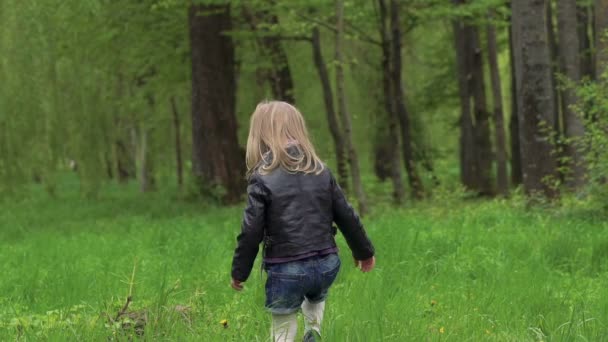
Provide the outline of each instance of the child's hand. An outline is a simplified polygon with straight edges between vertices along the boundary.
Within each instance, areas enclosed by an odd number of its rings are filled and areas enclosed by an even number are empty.
[[[231,287],[237,291],[241,291],[243,288],[243,283],[237,280],[233,279],[231,281]]]
[[[364,260],[355,260],[356,267],[361,269],[362,272],[370,272],[375,266],[375,258],[373,255],[371,258]]]

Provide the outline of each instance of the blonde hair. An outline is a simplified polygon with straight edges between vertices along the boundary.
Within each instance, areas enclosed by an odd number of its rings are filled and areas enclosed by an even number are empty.
[[[280,101],[265,101],[258,104],[251,117],[249,134],[247,143],[246,156],[247,174],[249,178],[256,171],[262,174],[267,174],[279,167],[291,173],[299,172],[319,174],[324,168],[323,164],[317,155],[308,134],[303,116],[295,107],[288,103]],[[293,146],[299,151],[296,155],[288,153],[288,149]]]

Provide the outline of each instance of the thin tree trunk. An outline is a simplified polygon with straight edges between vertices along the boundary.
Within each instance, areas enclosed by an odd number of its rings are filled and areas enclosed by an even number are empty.
[[[151,157],[149,140],[150,132],[150,128],[146,127],[145,119],[143,119],[139,126],[139,170],[140,192],[147,192],[155,190],[155,183],[153,161]],[[150,107],[149,109],[151,113],[154,111],[155,101],[153,95],[149,95],[145,97]]]
[[[358,200],[359,208],[359,212],[363,217],[367,212],[367,204],[361,181],[357,154],[352,139],[352,128],[350,114],[347,108],[346,96],[344,88],[343,59],[342,54],[342,50],[344,26],[344,8],[342,0],[335,0],[336,16],[336,29],[335,50],[336,72],[336,92],[338,104],[338,110],[342,123],[342,127],[344,130],[345,146],[348,153],[348,157],[352,179],[352,183],[355,194]]]
[[[586,77],[593,78],[594,76],[593,62],[592,47],[589,32],[591,27],[590,8],[589,6],[577,6],[578,37],[581,67],[581,77]]]
[[[173,95],[170,99],[173,121],[175,136],[175,144],[176,166],[176,170],[178,187],[181,189],[183,182],[183,162],[182,153],[181,138],[180,119],[175,99]]]
[[[398,120],[396,111],[393,100],[395,98],[391,84],[391,41],[389,36],[387,8],[385,0],[378,0],[380,11],[380,30],[382,46],[382,79],[384,98],[384,105],[389,128],[388,145],[385,152],[388,158],[384,158],[389,164],[390,175],[393,185],[393,198],[396,203],[401,203],[404,196],[404,188],[401,169],[401,160],[399,152],[399,143]]]
[[[517,80],[520,136],[524,187],[527,194],[534,195],[541,194],[549,198],[557,197],[558,193],[556,188],[550,182],[556,178],[556,161],[553,154],[553,148],[550,142],[546,131],[541,125],[545,125],[550,128],[555,125],[555,106],[551,70],[550,48],[547,42],[547,24],[538,18],[546,18],[546,4],[544,0],[512,0],[513,14],[513,35],[515,51],[515,60]]]
[[[139,175],[140,191],[145,193],[151,191],[153,188],[153,177],[151,173],[151,166],[149,157],[148,144],[148,130],[145,128],[141,128],[139,136]]]
[[[551,68],[551,81],[553,85],[557,85],[556,75],[560,72],[559,62],[558,58],[559,54],[559,47],[555,32],[553,8],[553,0],[546,0],[546,15],[545,20],[549,45]],[[561,90],[554,86],[553,90],[554,94],[553,97],[555,109],[554,127],[555,133],[561,138],[563,132],[560,125],[561,119],[561,115],[564,103],[563,104]],[[557,142],[561,144],[561,141]]]
[[[600,76],[605,72],[608,67],[608,0],[595,0],[595,27],[596,67],[596,79],[600,80]]]
[[[334,143],[339,180],[340,184],[346,192],[348,189],[348,171],[346,159],[346,152],[345,139],[340,128],[338,119],[334,105],[334,97],[329,76],[322,53],[319,28],[315,26],[312,30],[312,46],[314,63],[321,83],[327,119],[331,135]]]
[[[236,95],[234,46],[231,37],[225,33],[232,29],[230,10],[230,5],[191,5],[189,12],[190,40],[192,68],[192,143],[193,154],[192,161],[193,173],[202,195],[218,198],[227,203],[235,203],[239,201],[244,188],[244,163],[237,136],[237,124],[235,112]]]
[[[390,0],[390,15],[392,38],[391,36],[392,57],[391,61],[393,66],[391,72],[392,76],[393,96],[395,102],[394,107],[400,122],[400,126],[403,160],[408,177],[413,197],[417,199],[423,198],[424,194],[424,187],[417,171],[416,167],[414,149],[414,144],[412,140],[410,115],[406,107],[402,76],[401,34],[399,15],[399,3],[395,0]]]
[[[511,183],[515,186],[520,186],[523,182],[523,177],[521,159],[521,153],[519,131],[518,108],[517,78],[516,71],[513,40],[512,28],[512,17],[511,22],[508,35],[509,35],[510,68],[511,82],[510,92],[511,94],[511,116],[509,126],[511,157]]]
[[[458,78],[458,83],[461,111],[459,122],[460,130],[460,138],[459,142],[460,154],[460,173],[461,183],[468,189],[476,189],[476,165],[474,155],[475,148],[473,130],[473,122],[471,112],[471,106],[470,95],[471,91],[469,83],[471,64],[471,57],[468,53],[470,50],[470,41],[467,36],[466,32],[467,28],[461,20],[453,22]]]
[[[492,87],[494,111],[494,119],[496,139],[497,180],[498,193],[504,196],[508,195],[509,187],[507,168],[506,141],[505,134],[503,106],[502,103],[502,90],[499,66],[498,63],[497,51],[496,30],[494,24],[489,24],[487,28],[487,35],[488,57],[489,62]],[[494,15],[492,12],[489,17],[493,19]]]
[[[579,36],[578,28],[576,0],[559,0],[557,5],[558,27],[561,71],[563,75],[573,82],[579,82],[581,77],[580,65]],[[574,110],[573,107],[578,101],[572,88],[567,87],[562,92],[564,101],[563,114],[565,135],[570,140],[580,139],[584,133],[584,127],[581,119]],[[584,184],[585,169],[583,163],[583,156],[580,150],[576,148],[575,141],[570,141],[566,147],[568,156],[571,160],[571,178],[568,183],[571,187],[578,188]]]
[[[475,160],[477,171],[477,190],[480,195],[489,196],[494,195],[492,175],[492,166],[494,157],[492,153],[492,146],[490,134],[490,115],[487,104],[485,81],[483,63],[482,48],[480,44],[479,31],[476,27],[471,27],[469,31],[473,49],[471,50],[472,56],[472,65],[471,76],[474,106],[474,132],[476,149]]]
[[[256,11],[245,5],[243,10],[246,18],[252,30],[261,33],[257,38],[257,43],[261,48],[263,57],[270,61],[270,67],[265,72],[271,87],[272,93],[275,99],[295,104],[294,89],[293,81],[288,61],[287,55],[282,45],[280,38],[275,35],[269,35],[269,30],[264,28],[264,24],[269,25],[277,25],[279,21],[277,16],[266,10]]]

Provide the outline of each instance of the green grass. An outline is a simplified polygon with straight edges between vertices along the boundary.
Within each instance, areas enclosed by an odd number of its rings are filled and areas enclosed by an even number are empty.
[[[325,341],[608,341],[608,221],[575,208],[525,210],[519,201],[498,201],[462,204],[450,197],[402,209],[377,204],[365,223],[377,250],[377,268],[370,274],[363,274],[354,268],[343,238],[339,237],[343,267],[329,297],[324,326]],[[113,335],[116,340],[127,340],[128,334],[108,323],[107,314],[114,317],[125,302],[135,265],[132,310],[148,309],[148,320],[145,333],[148,340],[267,341],[269,337],[269,317],[263,309],[263,277],[257,264],[242,294],[229,288],[231,258],[240,221],[241,207],[220,208],[182,202],[162,194],[126,195],[126,191],[111,189],[104,192],[98,200],[88,202],[70,194],[52,201],[40,193],[36,198],[0,203],[0,340],[105,340]],[[188,323],[173,308],[177,305],[191,306]],[[226,329],[219,322],[224,319],[229,321]]]

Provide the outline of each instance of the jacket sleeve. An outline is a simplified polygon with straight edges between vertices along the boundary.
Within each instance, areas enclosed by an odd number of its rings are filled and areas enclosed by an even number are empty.
[[[374,256],[375,250],[363,227],[359,217],[353,208],[348,202],[342,190],[332,175],[331,178],[332,206],[333,215],[333,219],[344,236],[356,260],[365,260]]]
[[[242,282],[246,281],[250,274],[259,249],[259,245],[263,239],[265,224],[265,213],[267,205],[268,193],[266,189],[259,178],[253,175],[249,182],[247,190],[247,205],[244,211],[241,227],[241,231],[237,238],[237,245],[234,255],[232,265],[232,278]]]

